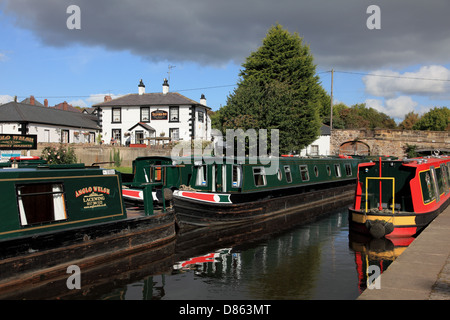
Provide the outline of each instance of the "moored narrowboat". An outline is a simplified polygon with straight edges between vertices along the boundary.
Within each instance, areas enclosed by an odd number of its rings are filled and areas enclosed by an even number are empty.
[[[192,175],[186,184],[173,192],[173,205],[178,221],[182,224],[198,226],[212,226],[240,224],[282,217],[283,223],[290,224],[312,219],[312,209],[323,208],[331,210],[334,205],[339,206],[345,205],[351,200],[355,182],[357,166],[363,159],[346,157],[307,158],[291,157],[279,157],[263,159],[211,158],[205,158],[194,162],[192,169]],[[316,210],[317,213],[324,210]]]
[[[139,157],[132,161],[132,174],[122,175],[123,179],[123,188],[122,193],[124,200],[130,203],[140,203],[144,202],[144,187],[152,186],[152,200],[156,203],[163,203],[163,200],[171,200],[172,196],[172,191],[179,188],[179,186],[187,182],[191,175],[192,166],[188,164],[179,164],[170,157],[164,156],[149,156],[145,157]]]
[[[0,291],[11,289],[11,285],[26,278],[25,273],[36,275],[63,263],[86,265],[87,261],[108,262],[116,258],[158,246],[174,240],[176,235],[174,215],[172,209],[162,210],[155,210],[150,202],[144,209],[131,209],[126,207],[122,198],[121,175],[113,169],[105,169],[97,167],[88,167],[83,164],[34,166],[19,168],[4,167],[0,169],[0,202],[2,202],[0,232]],[[151,195],[151,188],[145,188],[145,192]],[[21,278],[11,282],[11,278]]]
[[[375,238],[382,238],[411,237],[416,235],[424,228],[440,213],[450,204],[450,157],[440,156],[399,160],[385,159],[360,164],[358,170],[358,182],[356,188],[354,203],[349,209],[349,217],[352,230],[369,235]]]

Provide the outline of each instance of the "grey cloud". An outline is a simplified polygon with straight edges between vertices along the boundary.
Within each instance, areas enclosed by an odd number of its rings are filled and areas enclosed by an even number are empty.
[[[94,1],[82,0],[3,0],[4,12],[15,16],[17,25],[31,30],[47,45],[64,46],[76,43],[92,46],[101,46],[111,50],[126,50],[151,61],[191,61],[203,64],[225,64],[230,61],[241,62],[260,45],[269,27],[277,22],[281,24],[291,32],[298,32],[310,46],[317,64],[322,68],[365,69],[410,65],[420,63],[448,63],[448,54],[450,47],[450,20],[446,17],[450,10],[450,3],[445,0],[431,0],[426,2],[415,0],[380,0],[376,1],[360,0],[226,0],[156,0],[148,1],[98,0]],[[81,30],[67,30],[66,25],[67,15],[66,8],[73,3],[81,8]],[[365,22],[369,16],[366,12],[367,7],[375,2],[381,9],[381,30],[368,30]]]

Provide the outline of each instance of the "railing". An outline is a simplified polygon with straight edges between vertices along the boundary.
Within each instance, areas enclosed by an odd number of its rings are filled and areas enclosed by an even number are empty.
[[[392,212],[394,215],[395,211],[395,178],[391,177],[366,177],[365,190],[365,211],[367,214],[368,210],[368,194],[369,196],[368,190],[368,186],[369,180],[380,180],[379,201],[380,211],[381,209],[382,199],[381,180],[392,180]]]

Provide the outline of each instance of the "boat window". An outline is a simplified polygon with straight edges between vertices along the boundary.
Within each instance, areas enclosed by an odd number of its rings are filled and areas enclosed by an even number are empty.
[[[206,165],[202,165],[197,167],[196,185],[199,186],[206,186],[207,182],[207,167]]]
[[[241,166],[239,165],[233,165],[232,170],[232,187],[238,188],[241,187]]]
[[[431,176],[432,182],[433,180],[436,202],[439,202],[440,200],[440,195],[438,182],[438,178],[437,176],[435,167],[431,166],[430,169]]]
[[[335,169],[335,173],[336,177],[341,177],[341,171],[340,164],[336,164],[334,165]]]
[[[254,167],[253,170],[254,180],[255,186],[265,186],[266,184],[266,179],[264,167]]]
[[[444,170],[443,170],[439,167],[437,168],[435,168],[438,185],[439,191],[440,194],[444,194],[446,190],[445,185],[445,181],[443,176]]]
[[[320,176],[319,175],[319,172],[317,166],[314,166],[314,172],[316,177]]]
[[[331,170],[329,165],[327,165],[326,168],[328,175],[329,176],[331,176]]]
[[[346,173],[347,176],[352,176],[352,169],[350,164],[346,163],[345,165]]]
[[[54,221],[63,220],[67,219],[64,197],[63,187],[62,183],[38,183],[34,184],[26,184],[18,185],[16,191],[21,225],[23,226]]]
[[[278,168],[277,173],[277,177],[280,182],[282,179],[282,173],[280,169],[281,168]]]
[[[443,187],[444,189],[443,191],[446,195],[449,191],[449,187],[448,174],[448,169],[446,165],[444,163],[441,167],[441,172],[443,183]]]
[[[300,165],[299,168],[300,168],[300,172],[302,180],[303,181],[309,181],[309,174],[307,165]]]
[[[424,204],[430,203],[431,202],[436,199],[435,186],[430,174],[430,171],[426,171],[420,172],[420,179],[422,194]]]
[[[290,169],[290,166],[284,166],[284,168],[286,179],[287,182],[290,183],[292,182],[292,177]]]

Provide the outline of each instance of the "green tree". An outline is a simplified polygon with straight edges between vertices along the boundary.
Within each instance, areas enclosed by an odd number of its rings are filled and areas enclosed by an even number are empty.
[[[419,130],[440,131],[450,131],[450,110],[446,107],[439,108],[435,107],[421,117],[420,120],[415,123],[413,127],[414,130]]]
[[[260,47],[247,58],[239,75],[241,79],[237,87],[232,94],[228,96],[226,105],[219,111],[223,129],[233,128],[276,129],[280,129],[280,152],[287,152],[301,149],[316,139],[319,133],[321,123],[320,116],[323,109],[323,104],[329,102],[329,98],[320,83],[309,47],[303,43],[303,39],[296,33],[291,34],[280,25],[276,24],[270,28]]]
[[[405,130],[412,130],[414,125],[418,122],[420,118],[418,114],[412,111],[405,115],[404,120],[399,124],[399,128]]]
[[[392,129],[396,128],[396,124],[394,120],[385,114],[372,108],[368,108],[364,103],[360,104],[356,104],[348,108],[345,104],[341,104],[333,105],[333,128],[338,129],[354,129],[367,128],[371,129],[378,128],[387,128]]]

